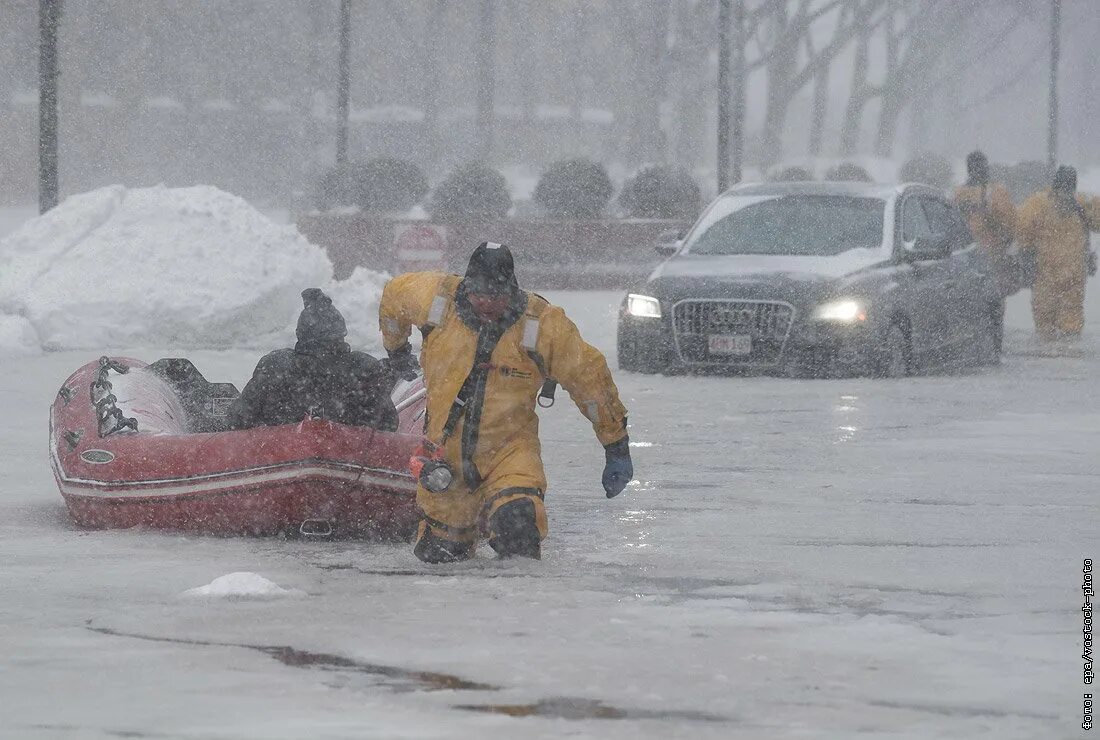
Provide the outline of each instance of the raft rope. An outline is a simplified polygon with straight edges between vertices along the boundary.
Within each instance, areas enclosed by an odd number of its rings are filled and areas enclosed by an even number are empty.
[[[122,411],[116,406],[117,398],[112,392],[112,385],[108,377],[111,370],[119,374],[126,374],[130,368],[104,355],[99,361],[99,368],[90,386],[90,400],[96,411],[98,431],[100,437],[104,437],[127,430],[137,432],[138,426],[136,418],[124,416]]]

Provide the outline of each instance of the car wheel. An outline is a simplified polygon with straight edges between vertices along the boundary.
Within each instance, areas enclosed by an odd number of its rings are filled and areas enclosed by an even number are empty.
[[[899,323],[892,323],[888,329],[879,362],[877,376],[887,378],[902,378],[911,375],[911,345],[908,335]]]
[[[976,364],[983,366],[995,366],[1000,363],[1003,345],[1003,312],[995,306],[991,306],[984,312],[978,328],[978,333],[974,340]]]

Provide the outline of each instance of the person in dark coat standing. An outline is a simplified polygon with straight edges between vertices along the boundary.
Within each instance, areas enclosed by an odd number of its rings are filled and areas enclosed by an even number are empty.
[[[386,431],[397,430],[398,416],[390,395],[394,378],[385,364],[366,353],[352,350],[345,340],[347,333],[345,320],[327,295],[317,287],[302,292],[304,306],[296,327],[297,342],[294,348],[280,349],[266,355],[258,363],[251,379],[228,411],[229,428],[237,429],[298,423],[308,416],[319,417],[340,424],[371,427]]]

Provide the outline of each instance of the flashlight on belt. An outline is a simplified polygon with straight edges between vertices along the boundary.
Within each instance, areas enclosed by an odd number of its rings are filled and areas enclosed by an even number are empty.
[[[425,439],[410,458],[410,472],[427,491],[434,493],[442,493],[450,488],[454,480],[454,473],[450,466],[444,458],[443,448],[436,445]]]

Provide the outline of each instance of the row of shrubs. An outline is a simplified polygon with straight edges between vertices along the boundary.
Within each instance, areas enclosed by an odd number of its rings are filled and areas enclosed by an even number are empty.
[[[317,206],[323,210],[350,205],[368,213],[404,212],[422,201],[433,221],[502,220],[514,205],[503,174],[479,162],[459,166],[431,192],[426,176],[414,163],[394,158],[381,158],[332,169],[321,180]],[[570,159],[553,163],[541,176],[532,197],[545,217],[576,220],[599,219],[607,213],[615,189],[604,166],[587,159]],[[700,188],[691,175],[681,168],[656,165],[646,167],[627,180],[616,200],[617,210],[625,217],[692,220],[702,206]],[[1042,162],[1023,162],[1016,165],[993,165],[994,180],[1004,183],[1017,201],[1048,185],[1053,172]],[[953,163],[938,154],[923,154],[906,161],[898,171],[899,182],[922,182],[945,191],[955,182]],[[824,180],[868,182],[874,180],[864,168],[854,163],[840,163],[825,173]],[[810,171],[800,167],[786,167],[770,173],[769,181],[806,181],[814,179]]]
[[[1053,176],[1053,169],[1045,163],[1037,161],[1025,161],[1013,165],[995,164],[991,166],[992,179],[1005,185],[1013,199],[1019,202],[1035,192],[1048,187]],[[916,156],[903,163],[898,172],[898,182],[920,182],[945,191],[956,183],[955,170],[951,161],[938,154],[927,153]],[[826,172],[824,179],[831,181],[846,181],[869,182],[874,180],[865,169],[853,163],[841,163]],[[772,173],[768,179],[772,181],[806,181],[815,179],[810,171],[801,167],[794,166],[782,168]]]
[[[320,182],[317,206],[323,210],[344,206],[359,207],[364,213],[403,212],[423,201],[431,218],[438,221],[491,220],[504,218],[513,206],[505,178],[495,169],[480,163],[468,163],[457,168],[427,196],[430,188],[424,173],[413,163],[395,158],[381,158],[332,169]],[[604,166],[586,159],[570,159],[554,163],[543,173],[533,193],[533,200],[548,218],[583,220],[603,218],[612,200],[614,186]],[[643,168],[625,183],[617,199],[618,208],[627,218],[693,219],[701,207],[700,187],[687,172],[678,168],[654,165]]]
[[[1055,170],[1043,161],[1024,161],[1013,165],[999,164],[991,164],[991,179],[1004,185],[1014,200],[1021,201],[1032,194],[1049,187]],[[922,154],[906,162],[899,171],[899,180],[907,182],[922,182],[944,190],[955,184],[954,169],[950,161],[937,154]]]

